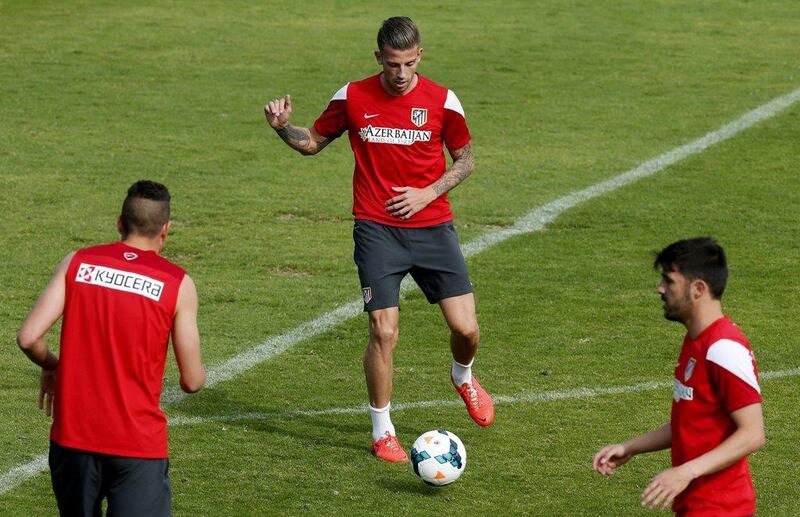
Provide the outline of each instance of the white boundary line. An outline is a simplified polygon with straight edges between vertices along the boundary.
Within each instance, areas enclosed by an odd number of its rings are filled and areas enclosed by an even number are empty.
[[[800,88],[776,98],[741,116],[732,122],[691,142],[649,160],[628,171],[610,179],[572,193],[533,210],[517,220],[511,227],[482,235],[462,246],[465,257],[471,257],[514,236],[539,231],[567,210],[589,200],[659,172],[675,163],[728,139],[762,121],[772,117],[800,100]],[[205,388],[211,388],[220,382],[232,379],[260,363],[285,351],[294,345],[323,333],[362,313],[362,301],[358,300],[341,306],[312,320],[305,322],[284,334],[270,338],[261,344],[243,352],[208,370]],[[14,467],[0,477],[0,496],[46,468],[46,456],[40,455],[27,463]],[[175,386],[164,389],[162,403],[167,406],[181,401],[186,396]],[[413,284],[404,281],[403,292],[407,292]]]
[[[48,452],[35,457],[33,460],[15,467],[0,476],[0,495],[4,494],[16,487],[28,479],[34,477],[40,473],[48,469]]]
[[[631,385],[574,389],[561,391],[531,392],[508,396],[492,396],[495,405],[526,403],[536,403],[570,399],[582,399],[608,395],[628,394],[667,388],[672,386],[672,382],[663,381],[659,382],[652,381]],[[229,415],[218,415],[202,417],[183,416],[177,415],[169,418],[169,426],[197,425],[211,423],[230,423],[244,421],[286,420],[298,418],[334,415],[367,414],[367,404],[364,405],[313,410],[299,410],[283,412],[252,412]],[[463,402],[455,397],[447,400],[432,400],[393,404],[392,412],[413,409],[463,406]],[[789,377],[800,375],[800,367],[788,370],[767,372],[760,374],[761,380]]]
[[[571,399],[581,399],[607,395],[627,394],[668,388],[672,382],[648,382],[631,385],[591,388],[580,388],[562,391],[532,392],[509,396],[493,396],[496,405],[523,403],[532,403]],[[170,426],[200,425],[211,423],[233,423],[243,421],[285,420],[306,417],[352,414],[363,414],[367,412],[366,405],[315,410],[300,410],[285,412],[254,412],[231,415],[220,415],[203,417],[177,416],[170,417],[168,421]],[[14,468],[0,477],[0,496],[29,479],[48,469],[48,455],[45,453],[24,464]],[[462,406],[464,402],[454,399],[399,403],[392,406],[392,411],[438,407],[453,407]],[[800,367],[788,370],[767,372],[760,374],[760,380],[773,379],[800,375]]]
[[[726,140],[761,121],[770,118],[800,100],[800,88],[790,93],[777,98],[743,115],[732,122],[689,143],[653,158],[618,176],[565,196],[533,210],[517,220],[511,227],[487,233],[461,246],[465,257],[471,257],[514,236],[539,231],[567,210],[589,200],[654,174],[685,158],[701,152],[711,146]],[[360,299],[342,306],[304,323],[284,334],[270,338],[261,344],[233,357],[207,371],[206,389],[212,387],[218,383],[231,379],[293,346],[298,343],[316,336],[362,314],[363,304]],[[166,404],[178,402],[186,396],[176,385],[164,390],[162,401]],[[403,286],[403,292],[407,292],[414,285],[408,276]]]

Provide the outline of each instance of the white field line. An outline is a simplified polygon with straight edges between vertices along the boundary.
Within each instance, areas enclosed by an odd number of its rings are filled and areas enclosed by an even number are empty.
[[[44,453],[36,457],[28,462],[15,467],[0,476],[0,495],[9,491],[28,479],[33,477],[48,469],[48,453]]]
[[[669,388],[673,382],[662,381],[660,382],[647,382],[631,385],[590,388],[579,388],[561,391],[537,392],[528,392],[515,395],[493,396],[494,405],[547,402],[557,400],[590,398],[607,395],[627,394]],[[244,421],[286,420],[298,418],[367,413],[367,404],[364,405],[313,410],[299,410],[283,412],[252,412],[229,415],[220,415],[200,417],[182,416],[169,417],[169,426],[197,425],[216,422],[229,423]],[[451,407],[461,407],[464,403],[459,399],[454,397],[446,400],[432,400],[393,404],[392,412],[413,409]],[[781,378],[800,375],[800,367],[788,370],[760,373],[760,380]]]
[[[508,396],[493,396],[496,405],[544,402],[569,399],[581,399],[609,395],[628,394],[667,388],[673,383],[662,381],[619,386],[592,388],[579,388],[565,391],[531,392]],[[365,414],[368,410],[366,404],[357,406],[332,408],[316,410],[299,410],[283,412],[253,412],[230,415],[222,415],[201,417],[179,416],[169,417],[169,426],[199,425],[211,423],[233,423],[243,421],[285,420],[306,417],[352,414]],[[12,469],[0,478],[0,495],[14,488],[26,480],[48,469],[47,453],[45,453],[24,464]],[[450,399],[412,402],[394,404],[391,408],[394,412],[412,409],[447,407],[460,407],[464,403],[454,397]],[[800,375],[800,367],[788,370],[767,372],[760,373],[761,380],[773,379]]]
[[[691,142],[649,160],[626,172],[605,181],[565,196],[531,211],[516,221],[511,227],[482,235],[462,246],[465,257],[471,257],[513,236],[539,231],[565,211],[581,203],[654,174],[683,159],[703,151],[711,146],[728,139],[762,121],[772,117],[800,100],[800,88],[760,106],[730,123]],[[207,370],[206,388],[211,388],[220,382],[229,380],[297,344],[325,332],[362,313],[362,301],[358,300],[346,304],[298,326],[284,334],[270,338],[261,344]],[[44,469],[35,470],[42,462],[42,455],[29,462],[13,468],[7,473],[0,476],[0,495],[10,490],[26,479],[35,475]],[[178,402],[186,396],[176,386],[165,388],[161,403],[168,405]],[[402,292],[406,292],[414,285],[405,281]]]
[[[531,211],[519,219],[510,227],[482,235],[462,246],[465,257],[471,257],[514,236],[539,231],[567,210],[589,200],[654,174],[685,158],[701,152],[711,146],[728,139],[759,122],[772,117],[800,100],[800,88],[790,93],[775,99],[743,115],[732,122],[689,143],[653,158],[622,174],[579,191],[574,192]],[[270,338],[261,344],[233,357],[207,371],[206,389],[212,387],[218,383],[231,379],[295,345],[325,332],[362,313],[363,305],[361,300],[356,300],[304,323],[284,334]],[[164,390],[162,401],[166,404],[178,402],[186,396],[176,385]],[[406,292],[414,286],[413,281],[407,276],[402,292]]]

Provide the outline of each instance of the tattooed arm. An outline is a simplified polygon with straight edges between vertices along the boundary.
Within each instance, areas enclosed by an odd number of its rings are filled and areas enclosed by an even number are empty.
[[[312,155],[316,154],[325,148],[331,141],[331,140],[318,134],[313,127],[309,128],[296,127],[288,123],[285,127],[275,128],[276,132],[287,145],[304,155]]]
[[[390,214],[401,219],[408,219],[420,211],[437,198],[457,186],[472,173],[475,163],[470,143],[451,152],[452,164],[439,179],[427,187],[419,189],[407,186],[399,187],[392,187],[392,189],[400,194],[386,201],[385,208]]]
[[[453,160],[451,167],[435,182],[431,185],[437,197],[451,190],[458,185],[472,173],[475,163],[470,143],[464,146],[451,152],[451,156]]]
[[[292,109],[290,96],[286,94],[284,98],[272,100],[264,107],[265,116],[269,124],[287,145],[304,155],[315,155],[328,145],[331,140],[319,134],[313,127],[307,128],[293,126],[288,122]]]

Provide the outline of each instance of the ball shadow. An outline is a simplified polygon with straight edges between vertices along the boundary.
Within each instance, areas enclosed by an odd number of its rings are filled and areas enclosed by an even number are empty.
[[[448,487],[435,487],[427,485],[412,475],[409,479],[396,479],[382,478],[377,480],[376,483],[387,490],[391,492],[414,494],[430,497],[438,497],[443,496]]]

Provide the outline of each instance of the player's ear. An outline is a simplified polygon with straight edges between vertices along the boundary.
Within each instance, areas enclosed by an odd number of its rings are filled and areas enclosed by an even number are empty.
[[[116,225],[119,233],[122,237],[123,239],[125,238],[125,234],[124,227],[122,220],[122,215],[118,216]]]
[[[166,239],[167,235],[168,235],[171,224],[171,220],[170,220],[162,226],[160,233],[160,235],[162,239]]]
[[[424,48],[420,47],[418,49],[418,54],[417,59],[418,61],[422,59],[421,58],[423,53],[423,49]]]
[[[383,65],[382,60],[381,52],[378,50],[377,49],[374,53],[375,58],[379,65]]]
[[[699,279],[693,281],[690,285],[691,294],[693,299],[698,299],[702,298],[705,294],[709,292],[708,284],[704,281]]]

